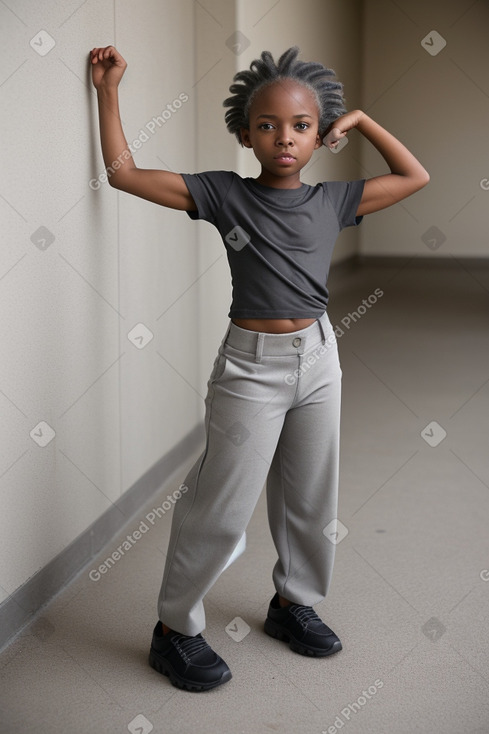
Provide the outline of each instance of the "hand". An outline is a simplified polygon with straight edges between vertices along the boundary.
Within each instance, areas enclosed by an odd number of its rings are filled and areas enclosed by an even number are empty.
[[[342,133],[340,129],[336,127],[332,127],[329,131],[325,136],[323,140],[323,144],[330,149],[335,149],[342,138],[346,136],[346,132]]]
[[[113,87],[117,88],[127,67],[127,63],[113,45],[102,48],[95,48],[91,50],[90,56],[92,67],[92,81],[97,91],[102,87]]]
[[[361,110],[354,110],[343,115],[337,118],[327,129],[323,139],[323,144],[329,148],[332,149],[336,148],[341,139],[345,137],[347,132],[351,129],[357,126],[364,114]]]

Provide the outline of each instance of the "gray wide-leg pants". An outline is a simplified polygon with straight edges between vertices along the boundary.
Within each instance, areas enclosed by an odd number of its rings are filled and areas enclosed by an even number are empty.
[[[286,334],[268,334],[242,329],[231,322],[220,346],[208,384],[205,419],[206,447],[184,482],[187,488],[175,504],[168,552],[158,604],[158,617],[169,627],[183,634],[196,635],[205,628],[204,596],[218,578],[246,528],[266,482],[269,524],[279,558],[273,570],[273,584],[280,595],[295,603],[311,606],[325,598],[331,581],[335,548],[329,537],[337,517],[341,375],[335,335],[328,317],[326,313],[306,329]]]

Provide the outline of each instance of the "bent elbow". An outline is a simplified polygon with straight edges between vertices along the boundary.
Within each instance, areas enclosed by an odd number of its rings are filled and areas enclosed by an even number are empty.
[[[135,166],[130,166],[128,163],[116,165],[114,161],[111,167],[106,168],[108,182],[113,188],[124,191],[130,190],[133,184],[134,180],[132,175],[136,168]]]
[[[130,184],[128,183],[127,176],[113,174],[112,176],[108,177],[108,182],[111,187],[120,191],[130,192]]]
[[[423,188],[425,186],[430,182],[430,176],[427,170],[425,169],[424,168],[420,176],[420,184],[419,188]]]
[[[110,176],[108,176],[107,180],[109,184],[112,188],[118,189],[120,190],[121,189],[121,185],[120,180],[118,177],[113,174]]]
[[[423,171],[418,174],[413,182],[413,193],[414,193],[425,187],[430,181],[430,177],[428,172],[424,168]]]

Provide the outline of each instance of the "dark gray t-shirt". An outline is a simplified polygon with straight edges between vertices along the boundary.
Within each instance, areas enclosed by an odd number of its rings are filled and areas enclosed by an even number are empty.
[[[197,210],[187,212],[191,219],[203,219],[214,225],[221,235],[226,249],[231,272],[233,292],[229,318],[317,318],[326,310],[329,294],[326,286],[333,249],[339,232],[345,227],[359,224],[362,218],[355,215],[362,196],[365,180],[324,182],[312,186],[305,184],[296,189],[281,189],[264,186],[252,178],[243,178],[231,171],[209,171],[196,174],[182,174],[189,191],[195,202]]]

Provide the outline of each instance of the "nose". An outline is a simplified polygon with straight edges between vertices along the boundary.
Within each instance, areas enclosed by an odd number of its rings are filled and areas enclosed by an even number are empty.
[[[277,135],[276,144],[279,146],[288,147],[294,145],[293,139],[289,131],[284,129],[285,130],[279,130]]]

